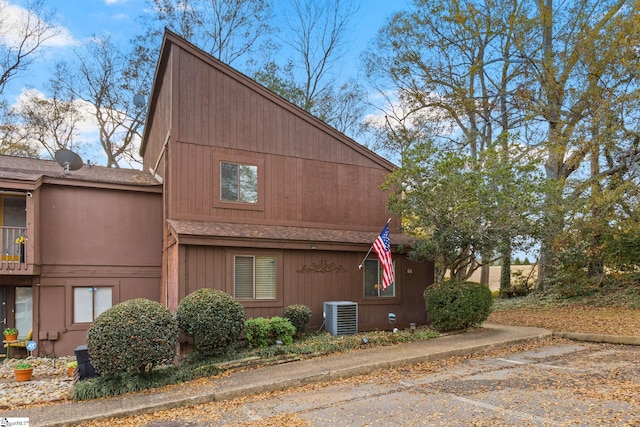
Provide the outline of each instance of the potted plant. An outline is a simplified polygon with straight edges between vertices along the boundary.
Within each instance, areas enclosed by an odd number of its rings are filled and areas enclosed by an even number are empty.
[[[18,336],[18,330],[15,328],[6,328],[4,331],[5,340],[8,341],[13,341],[17,340]]]
[[[78,363],[77,361],[73,361],[68,363],[67,362],[68,373],[69,377],[73,377],[74,370],[78,367]]]
[[[19,262],[23,263],[25,258],[24,256],[25,250],[25,245],[27,240],[28,240],[26,236],[19,236],[15,242],[17,246],[18,244],[19,250]]]
[[[30,381],[32,377],[33,368],[32,364],[26,361],[19,361],[14,367],[14,372],[17,383],[18,382]]]

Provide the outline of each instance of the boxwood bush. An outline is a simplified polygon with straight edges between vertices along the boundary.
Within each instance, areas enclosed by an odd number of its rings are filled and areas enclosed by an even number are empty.
[[[236,300],[225,292],[204,287],[184,297],[179,304],[176,316],[180,330],[187,335],[192,337],[194,341],[194,351],[201,356],[214,356],[226,353],[242,332],[244,327],[245,315],[244,307]]]
[[[297,337],[301,337],[304,333],[311,319],[312,313],[311,309],[308,306],[300,304],[295,304],[287,307],[284,312],[284,318],[288,319],[295,328]]]
[[[245,332],[247,340],[252,347],[266,347],[275,344],[278,339],[284,344],[288,345],[292,343],[296,329],[288,319],[277,316],[270,318],[265,318],[261,317],[247,320],[245,324],[246,331]]]
[[[439,284],[432,285],[425,290],[424,296],[427,312],[433,328],[439,331],[445,331],[458,330],[482,324],[488,317],[491,312],[493,301],[492,295],[488,286],[479,283],[449,280]]]
[[[107,377],[118,376],[126,372],[148,373],[157,365],[173,362],[176,352],[179,332],[175,316],[162,304],[143,298],[126,301],[111,307],[97,317],[87,333],[87,346],[93,367],[100,374]]]

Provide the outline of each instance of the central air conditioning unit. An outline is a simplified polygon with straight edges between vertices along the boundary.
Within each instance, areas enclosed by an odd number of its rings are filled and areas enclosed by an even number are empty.
[[[355,334],[358,330],[358,306],[356,302],[344,301],[335,301],[331,302],[323,302],[323,311],[325,318],[325,330],[334,336]]]

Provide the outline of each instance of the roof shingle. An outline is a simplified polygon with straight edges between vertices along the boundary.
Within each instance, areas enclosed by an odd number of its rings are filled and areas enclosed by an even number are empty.
[[[4,156],[0,155],[0,179],[11,179],[29,181],[35,181],[44,176],[55,178],[63,178],[84,181],[118,184],[141,185],[155,186],[160,184],[151,173],[139,170],[118,168],[109,168],[101,166],[91,165],[85,165],[81,168],[74,171],[70,171],[68,175],[65,175],[64,169],[54,161],[30,158],[9,156]]]
[[[169,219],[169,224],[179,236],[189,236],[219,238],[233,238],[255,240],[274,240],[296,242],[306,242],[346,244],[372,244],[378,236],[377,232],[332,229],[288,226],[244,224],[183,220]],[[391,236],[392,245],[398,245],[411,246],[411,238],[394,232]]]

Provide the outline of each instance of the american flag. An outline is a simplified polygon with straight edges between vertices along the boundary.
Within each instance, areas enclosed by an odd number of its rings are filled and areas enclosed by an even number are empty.
[[[383,279],[382,288],[384,292],[394,281],[394,274],[392,262],[390,242],[388,223],[377,238],[373,245],[373,247],[383,268]]]

